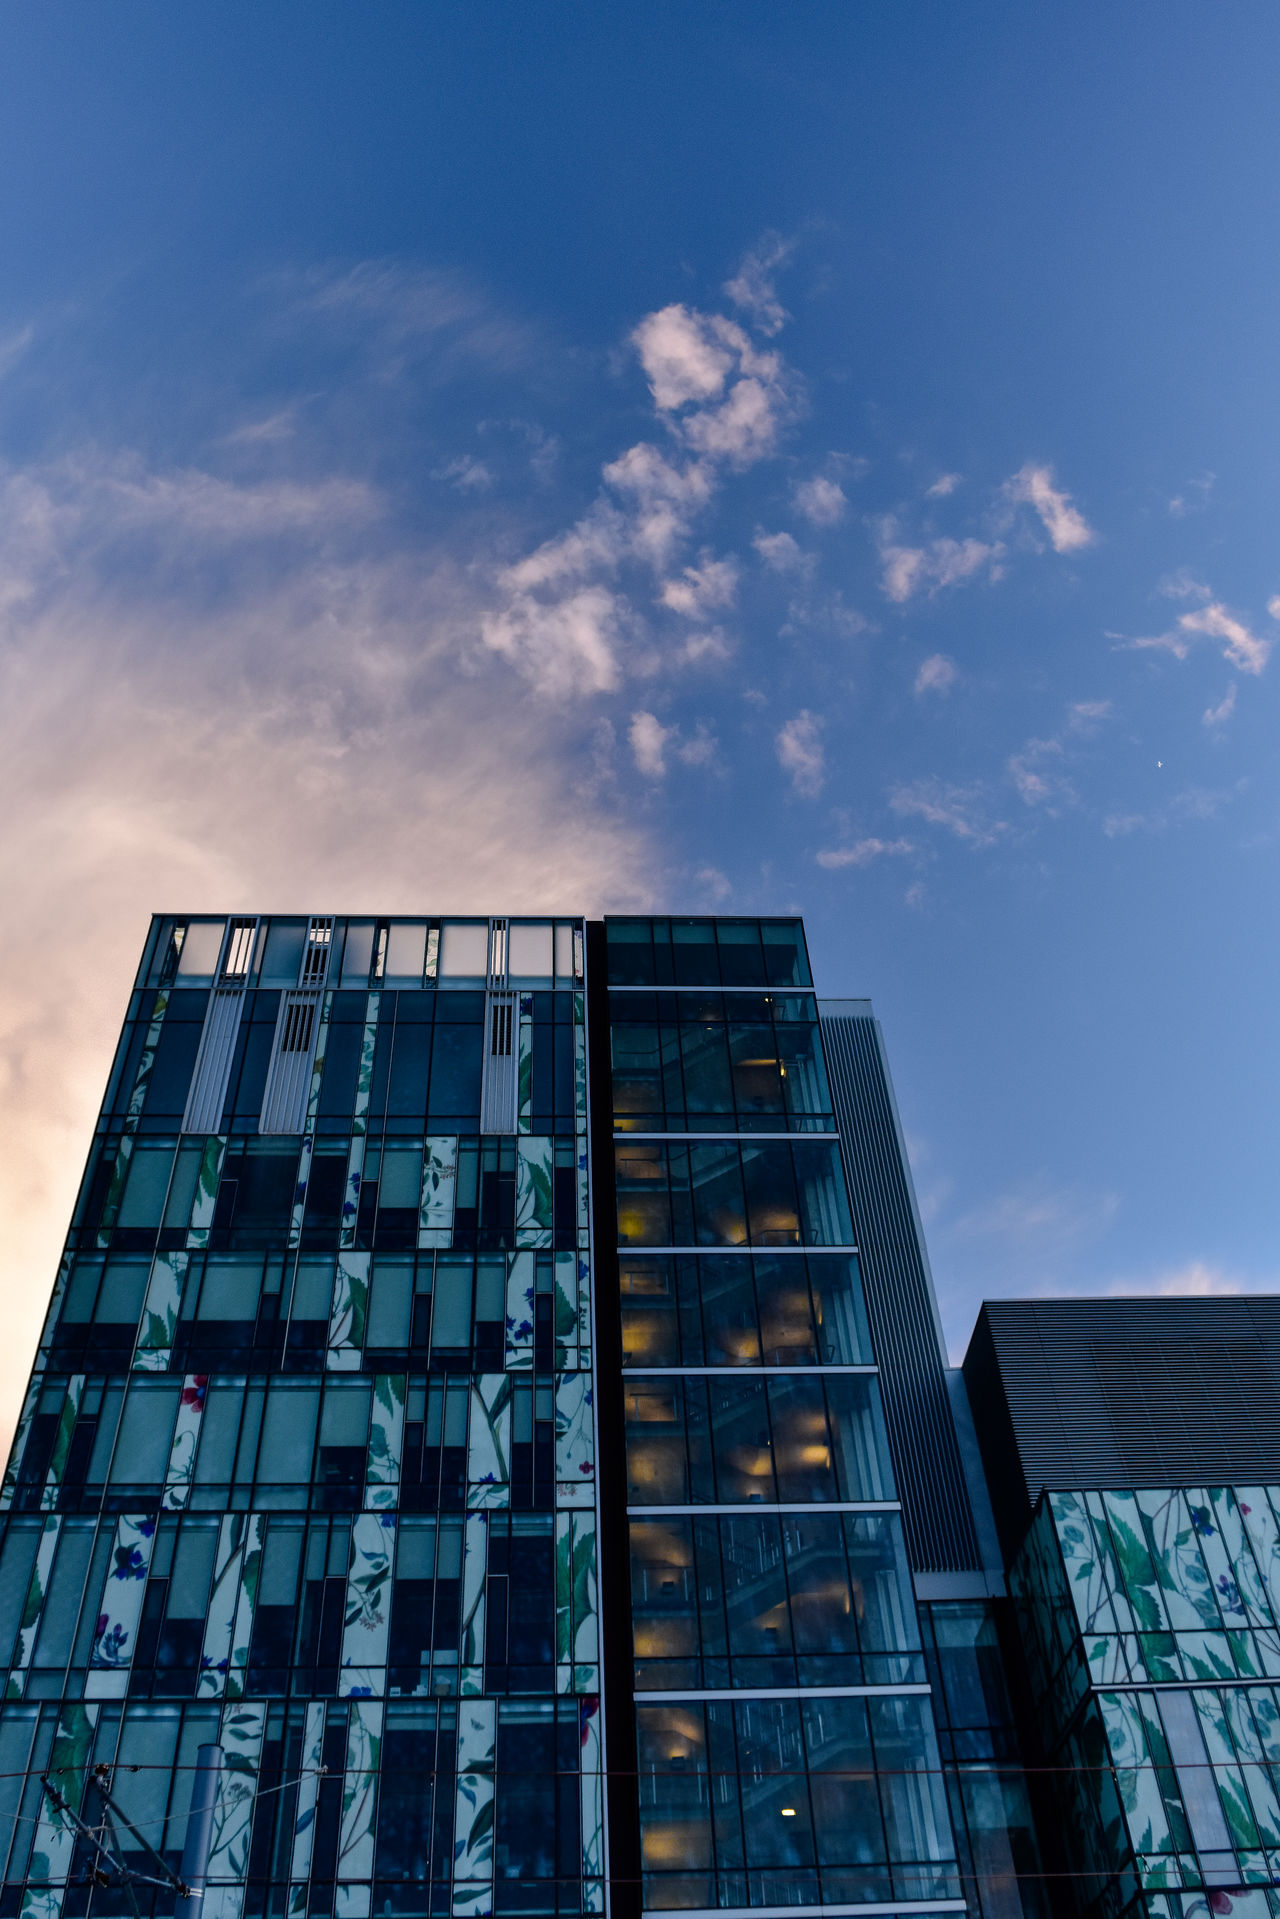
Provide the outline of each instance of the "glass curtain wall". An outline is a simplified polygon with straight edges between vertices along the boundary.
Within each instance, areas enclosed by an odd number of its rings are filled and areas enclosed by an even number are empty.
[[[205,1911],[213,1916],[556,1914],[604,1910],[583,926],[580,921],[307,919],[155,921],[132,998],[0,1500],[0,1651],[7,1675],[0,1717],[0,1913],[54,1919],[128,1913],[124,1889],[91,1883],[84,1841],[39,1786],[46,1771],[71,1807],[94,1808],[89,1769],[102,1763],[128,1819],[177,1867],[198,1746],[217,1741],[225,1753]],[[138,1886],[145,1911],[171,1911],[172,1895]],[[131,1863],[152,1870],[127,1832]]]
[[[957,1911],[965,1906],[943,1782],[926,1657],[906,1557],[802,930],[796,920],[610,920],[607,930],[643,1897],[645,1911],[730,1911],[762,1908]]]
[[[1280,1907],[1280,1488],[1237,1485],[1045,1493],[1011,1578],[1045,1756],[1059,1783],[1061,1822],[1081,1889],[1080,1906],[1105,1915],[1144,1909],[1159,1919],[1202,1919],[1209,1914],[1272,1919]]]

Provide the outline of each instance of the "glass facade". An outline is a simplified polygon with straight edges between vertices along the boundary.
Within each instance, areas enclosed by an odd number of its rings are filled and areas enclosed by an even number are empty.
[[[136,1830],[178,1865],[198,1746],[223,1747],[206,1913],[381,1915],[600,1912],[605,1909],[583,922],[309,919],[156,921],[134,992],[4,1485],[0,1636],[8,1672],[0,1733],[5,1912],[41,1916],[128,1913],[126,1889],[86,1879],[90,1850],[38,1783],[46,1769],[74,1810],[99,1763]],[[172,1893],[134,1888],[145,1907],[172,1910]],[[129,1863],[153,1870],[125,1832]]]
[[[808,963],[798,922],[610,920],[607,924],[612,1089],[643,1909],[647,1911],[960,1910],[964,1905],[920,1622],[911,1584]]]
[[[991,1602],[916,1598],[822,1030],[797,919],[193,917],[152,922],[0,1496],[0,1919],[115,1919],[172,1912],[142,1841],[179,1866],[199,1748],[222,1747],[205,1913],[211,1919],[485,1919],[485,1915],[814,1913],[1040,1919],[1039,1879]],[[102,1871],[72,1815],[93,1802],[98,1767],[130,1824],[118,1836],[136,1884]],[[1236,1671],[1247,1639],[1268,1676],[1270,1614],[1214,1628]]]
[[[1011,1575],[1044,1751],[1058,1786],[1057,1803],[1072,1872],[1080,1876],[1079,1907],[1109,1914],[1140,1907],[1161,1919],[1197,1919],[1208,1913],[1272,1919],[1280,1904],[1280,1486],[1210,1486],[1046,1493]]]

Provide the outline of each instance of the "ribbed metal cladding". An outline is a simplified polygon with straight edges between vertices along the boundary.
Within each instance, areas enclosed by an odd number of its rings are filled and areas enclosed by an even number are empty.
[[[945,1364],[935,1306],[879,1027],[869,1010],[856,1014],[838,1003],[819,1007],[826,1063],[841,1140],[862,1271],[910,1560],[916,1573],[978,1571],[982,1562],[946,1389]]]
[[[1027,1514],[1043,1489],[1269,1482],[1280,1480],[1280,1297],[1263,1296],[986,1302],[964,1365],[984,1453],[1013,1441]]]

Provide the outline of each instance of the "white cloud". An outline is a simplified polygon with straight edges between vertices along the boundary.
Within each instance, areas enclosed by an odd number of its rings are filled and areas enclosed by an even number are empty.
[[[498,310],[482,288],[460,272],[439,268],[410,268],[386,259],[361,262],[349,269],[276,275],[265,287],[269,294],[292,302],[292,317],[337,336],[363,359],[375,379],[386,386],[397,384],[409,369],[443,384],[475,370],[509,375],[525,371],[542,345],[535,329]]]
[[[734,647],[719,628],[713,628],[691,634],[666,657],[675,663],[696,666],[722,663],[731,657]]]
[[[836,870],[851,866],[864,867],[883,857],[906,856],[915,852],[914,843],[904,838],[886,840],[876,837],[868,837],[855,842],[851,847],[821,850],[815,855],[817,863],[824,868]]]
[[[1007,772],[1018,794],[1027,805],[1044,807],[1052,813],[1058,808],[1076,803],[1076,795],[1070,783],[1057,768],[1063,756],[1063,748],[1060,740],[1034,738],[1007,761]]]
[[[691,402],[715,399],[722,393],[737,356],[732,338],[740,332],[732,323],[688,309],[682,304],[674,304],[645,316],[630,336],[637,350],[656,406],[663,411],[676,410]]]
[[[1280,621],[1280,595],[1276,595],[1269,599],[1267,603],[1267,611],[1272,619]]]
[[[944,498],[950,496],[962,483],[963,475],[952,472],[943,474],[925,490],[925,498]]]
[[[1222,657],[1240,672],[1260,675],[1266,666],[1272,647],[1272,641],[1255,635],[1247,625],[1218,601],[1180,615],[1174,628],[1163,633],[1120,642],[1128,650],[1166,650],[1179,660],[1186,659],[1197,640],[1204,638],[1223,640]]]
[[[877,530],[882,569],[882,590],[890,600],[902,605],[923,590],[930,594],[972,578],[986,570],[992,581],[1002,576],[1000,564],[1005,550],[1001,543],[988,544],[972,538],[961,541],[941,537],[921,546],[909,546],[898,543],[896,524],[891,520],[882,520]]]
[[[462,493],[487,491],[494,483],[492,471],[472,455],[462,455],[435,469],[433,477],[446,481]]]
[[[1179,628],[1185,632],[1224,640],[1223,657],[1240,671],[1258,675],[1263,671],[1268,659],[1272,643],[1256,636],[1220,603],[1213,603],[1199,611],[1182,615],[1178,622]]]
[[[650,778],[661,779],[666,773],[665,748],[669,732],[651,712],[641,710],[632,716],[628,735],[636,765],[640,772]]]
[[[948,656],[939,653],[930,656],[921,663],[914,680],[914,691],[918,696],[930,692],[945,694],[955,683],[959,675],[957,666]]]
[[[692,619],[701,619],[708,611],[732,605],[736,594],[738,579],[738,564],[732,557],[717,560],[704,552],[699,565],[685,567],[681,576],[664,582],[658,595],[662,604]]]
[[[1170,498],[1167,511],[1174,517],[1181,518],[1192,512],[1203,509],[1207,505],[1216,477],[1213,472],[1206,472],[1187,483],[1183,493]]]
[[[846,495],[838,483],[822,476],[815,476],[807,481],[797,484],[794,489],[794,497],[797,510],[814,526],[827,527],[837,524],[843,516],[848,504]]]
[[[1221,728],[1230,719],[1235,709],[1238,687],[1238,682],[1233,681],[1229,686],[1223,698],[1217,705],[1207,708],[1202,717],[1204,725],[1210,729]]]
[[[1111,716],[1112,702],[1108,700],[1076,701],[1068,707],[1067,727],[1069,731],[1079,733],[1090,733],[1102,722]]]
[[[248,422],[222,436],[221,445],[275,445],[291,439],[296,431],[296,409],[290,406],[253,421]]]
[[[750,375],[734,382],[724,403],[715,409],[704,409],[685,417],[684,436],[694,449],[739,467],[751,465],[773,453],[787,410],[777,384]]]
[[[691,738],[682,738],[679,726],[662,724],[652,712],[641,710],[633,714],[628,731],[628,738],[638,770],[647,777],[655,780],[664,778],[667,772],[668,756],[672,755],[683,764],[692,767],[709,767],[714,765],[718,750],[716,738],[702,722],[698,723]]]
[[[1211,588],[1186,567],[1181,567],[1161,578],[1157,585],[1157,591],[1166,598],[1179,599],[1197,599],[1208,602],[1213,597]]]
[[[1065,553],[1077,550],[1095,542],[1097,535],[1073,503],[1068,493],[1054,486],[1052,467],[1028,462],[1005,485],[1003,491],[1012,502],[1029,504],[1038,515],[1056,552]]]
[[[816,556],[803,550],[791,534],[784,531],[768,534],[759,529],[753,539],[753,547],[770,569],[780,573],[810,574],[814,568]]]
[[[1272,1290],[1275,1282],[1269,1279],[1263,1288],[1253,1288],[1221,1268],[1200,1260],[1192,1260],[1186,1266],[1167,1270],[1139,1287],[1128,1281],[1113,1282],[1110,1292],[1126,1295],[1136,1290],[1144,1292],[1152,1291],[1161,1296],[1229,1296],[1252,1290]]]
[[[744,257],[735,275],[726,282],[723,290],[730,300],[748,314],[759,330],[771,337],[781,330],[789,316],[778,299],[773,277],[777,269],[785,263],[794,250],[794,242],[769,231]]]
[[[817,797],[825,778],[825,756],[820,737],[822,721],[807,710],[803,710],[779,729],[775,743],[779,763],[790,774],[795,792],[803,797]]]
[[[591,785],[590,725],[551,707],[532,724],[524,686],[474,645],[481,589],[449,552],[383,524],[373,553],[362,523],[313,512],[277,515],[269,536],[254,521],[263,494],[129,466],[130,490],[110,484],[119,462],[87,459],[0,476],[0,573],[20,571],[22,591],[7,601],[0,661],[0,888],[13,905],[0,954],[0,1262],[11,1275],[8,1338],[0,1364],[0,1424],[21,1390],[149,912],[181,909],[378,912],[599,909],[644,910],[664,883],[651,843]],[[161,502],[138,565],[139,503]],[[303,497],[326,497],[321,480],[296,481]]]
[[[958,838],[974,847],[991,845],[1007,829],[1006,822],[989,820],[982,791],[976,787],[950,784],[935,777],[901,785],[890,791],[889,802],[891,809],[901,817],[918,817],[930,824],[941,826]]]
[[[709,866],[698,870],[694,877],[702,888],[709,903],[713,907],[721,904],[732,894],[732,886],[725,874],[717,868]]]
[[[619,597],[598,584],[578,588],[547,604],[527,594],[515,594],[500,611],[481,615],[480,632],[484,645],[516,666],[538,693],[558,702],[583,694],[611,692],[620,684],[619,652],[626,609]]]
[[[1091,1192],[1056,1185],[1045,1175],[1024,1182],[963,1215],[948,1228],[946,1236],[954,1240],[1002,1243],[1014,1251],[1032,1258],[1056,1257],[1064,1247],[1095,1238],[1109,1226],[1119,1210],[1119,1196],[1112,1192]]]

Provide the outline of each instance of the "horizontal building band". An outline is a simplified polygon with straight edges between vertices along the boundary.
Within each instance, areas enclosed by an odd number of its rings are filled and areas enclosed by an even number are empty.
[[[707,1516],[717,1513],[755,1515],[770,1513],[823,1515],[828,1513],[851,1512],[890,1513],[902,1510],[898,1501],[826,1502],[779,1502],[759,1500],[750,1502],[690,1505],[627,1506],[628,1517]]]
[[[710,1703],[744,1700],[801,1700],[835,1698],[870,1698],[929,1695],[932,1689],[928,1683],[904,1683],[895,1685],[826,1685],[819,1687],[737,1687],[714,1689],[693,1689],[683,1688],[645,1691],[637,1690],[634,1696],[637,1705],[687,1702]]]
[[[628,1379],[685,1375],[739,1377],[743,1376],[789,1374],[804,1376],[833,1373],[838,1374],[878,1374],[878,1366],[863,1364],[832,1364],[819,1363],[811,1365],[706,1365],[672,1366],[624,1365]]]
[[[914,1902],[895,1901],[890,1903],[838,1904],[819,1906],[765,1906],[701,1909],[679,1908],[681,1919],[895,1919],[895,1915],[923,1915],[966,1912],[966,1903],[963,1899]],[[668,1913],[660,1909],[643,1912],[642,1919],[669,1919]]]

